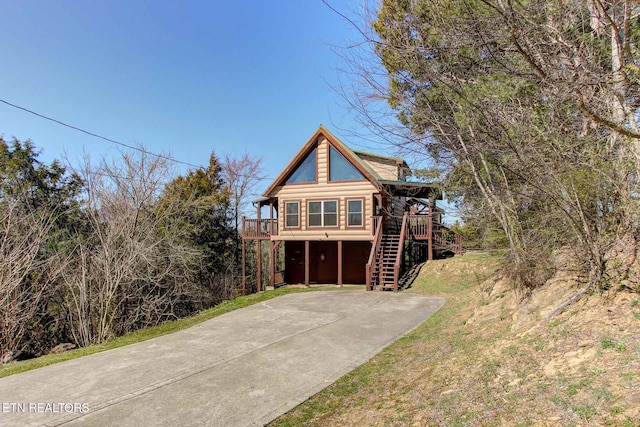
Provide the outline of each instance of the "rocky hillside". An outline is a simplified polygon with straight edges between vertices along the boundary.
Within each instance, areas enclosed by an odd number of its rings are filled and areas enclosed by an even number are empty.
[[[499,393],[503,399],[510,399],[510,390],[516,389],[526,410],[547,416],[536,416],[531,425],[595,425],[640,426],[640,295],[614,283],[608,291],[598,294],[586,293],[580,281],[570,269],[560,268],[556,275],[541,288],[528,295],[513,289],[508,280],[498,276],[482,284],[480,303],[465,326],[495,334],[498,324],[507,329],[505,333],[491,341],[491,348],[483,348],[487,361],[500,361],[501,367],[492,381],[503,388]]]

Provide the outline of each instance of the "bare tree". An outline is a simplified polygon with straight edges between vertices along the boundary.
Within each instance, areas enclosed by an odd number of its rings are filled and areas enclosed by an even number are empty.
[[[245,213],[252,199],[258,196],[256,189],[257,185],[266,178],[262,164],[262,158],[252,158],[247,152],[239,157],[235,157],[225,154],[224,158],[221,165],[222,169],[222,177],[229,187],[231,195],[232,211],[236,233],[235,246],[235,258],[237,264],[239,255],[239,236],[240,219]]]
[[[99,167],[93,167],[88,160],[80,173],[86,185],[83,211],[86,217],[87,233],[77,235],[75,247],[70,250],[65,264],[69,272],[63,277],[66,288],[66,308],[75,339],[79,345],[101,342],[113,336],[177,316],[172,307],[188,285],[187,273],[191,265],[198,262],[198,252],[180,239],[183,231],[171,224],[169,218],[176,218],[176,210],[183,209],[181,203],[165,203],[158,210],[157,202],[166,183],[171,176],[166,160],[143,153],[139,154],[124,153],[116,162],[103,161]]]
[[[0,355],[9,352],[19,352],[24,350],[24,339],[41,307],[41,303],[51,291],[46,280],[34,280],[31,276],[38,275],[42,279],[48,278],[50,282],[54,282],[55,278],[45,276],[52,274],[46,267],[47,260],[43,260],[38,256],[56,219],[55,214],[47,210],[37,211],[27,210],[14,199],[4,199],[0,204],[0,275]]]

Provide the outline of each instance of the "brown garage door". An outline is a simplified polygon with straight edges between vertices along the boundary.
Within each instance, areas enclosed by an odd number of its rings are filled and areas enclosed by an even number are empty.
[[[343,242],[343,282],[351,284],[364,284],[366,281],[366,266],[371,248],[371,243],[364,241],[353,241],[349,242]]]

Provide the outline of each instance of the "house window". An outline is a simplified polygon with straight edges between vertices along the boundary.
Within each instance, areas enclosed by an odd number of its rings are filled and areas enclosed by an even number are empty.
[[[313,201],[308,203],[308,225],[311,227],[326,227],[337,226],[337,201]]]
[[[286,182],[287,184],[298,183],[308,183],[317,181],[317,160],[316,150],[314,148],[291,174]]]
[[[347,200],[347,226],[363,226],[363,200]]]
[[[362,180],[366,179],[359,170],[332,146],[330,146],[329,155],[330,155],[329,162],[329,181],[341,181]]]
[[[300,226],[299,215],[299,202],[285,202],[285,227],[290,228],[295,228]]]

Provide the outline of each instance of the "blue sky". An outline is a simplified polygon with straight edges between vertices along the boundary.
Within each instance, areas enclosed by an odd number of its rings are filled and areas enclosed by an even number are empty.
[[[154,152],[167,152],[179,160],[199,165],[205,164],[211,151],[219,155],[248,153],[263,158],[268,177],[275,177],[321,122],[340,137],[340,129],[354,127],[353,121],[340,98],[329,85],[337,81],[339,60],[331,45],[344,46],[358,36],[348,23],[318,0],[268,2],[264,1],[70,1],[0,0],[3,19],[2,43],[3,65],[0,69],[0,98],[50,117],[127,144],[141,144]],[[117,152],[117,146],[0,104],[0,132],[5,138],[32,139],[43,151],[42,160],[58,159],[65,150],[72,159],[78,158],[83,148],[94,157]],[[334,4],[346,13],[357,8],[357,2],[338,1]]]
[[[353,136],[369,134],[357,124],[342,98],[331,86],[347,78],[338,71],[343,64],[335,49],[362,40],[355,28],[319,0],[243,1],[91,0],[0,0],[3,26],[0,38],[3,65],[0,69],[0,99],[108,138],[132,145],[140,144],[152,152],[167,154],[183,162],[205,166],[212,151],[219,157],[227,154],[239,156],[246,152],[263,159],[267,179],[255,191],[259,195],[280,172],[321,123],[353,148],[393,155],[398,153]],[[117,154],[121,147],[62,126],[0,103],[0,135],[6,138],[31,139],[42,151],[41,160],[49,162],[66,154],[72,163],[78,162],[85,151],[93,159]],[[364,0],[328,0],[332,6],[357,21],[358,10]],[[185,173],[189,167],[177,164],[175,173]]]

